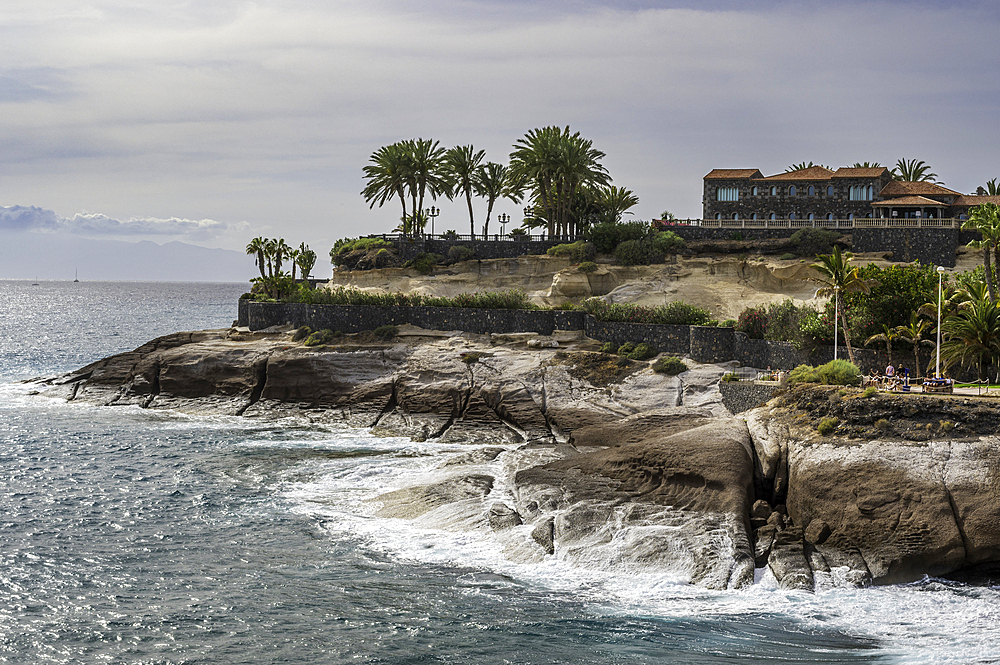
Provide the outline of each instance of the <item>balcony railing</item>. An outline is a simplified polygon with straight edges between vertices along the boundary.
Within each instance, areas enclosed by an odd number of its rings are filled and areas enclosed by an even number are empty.
[[[803,219],[781,219],[765,220],[741,219],[689,220],[693,225],[708,228],[757,229],[789,229],[812,228],[841,229],[866,228],[960,228],[964,221],[956,218],[857,218],[853,219],[817,219],[813,220]]]

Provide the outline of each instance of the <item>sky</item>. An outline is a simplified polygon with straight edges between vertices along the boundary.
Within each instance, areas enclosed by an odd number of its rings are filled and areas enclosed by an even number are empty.
[[[615,183],[638,194],[634,218],[648,220],[667,210],[684,219],[701,216],[702,177],[713,168],[758,168],[768,176],[804,160],[835,167],[868,160],[891,166],[900,158],[924,160],[947,186],[967,194],[1000,173],[1000,48],[1000,3],[971,1],[659,1],[377,0],[6,0],[0,16],[0,240],[8,253],[30,247],[45,272],[45,239],[172,243],[241,251],[253,236],[282,237],[293,246],[306,242],[320,257],[316,274],[326,274],[328,250],[338,238],[392,231],[398,222],[398,202],[371,209],[361,196],[363,167],[377,148],[401,139],[427,137],[447,146],[472,144],[492,161],[506,163],[514,142],[534,127],[567,126],[593,141]],[[464,201],[442,201],[435,230],[470,228]],[[521,220],[521,206],[502,201],[494,211]],[[175,258],[178,280],[192,275],[191,266]],[[486,205],[474,200],[480,219]]]

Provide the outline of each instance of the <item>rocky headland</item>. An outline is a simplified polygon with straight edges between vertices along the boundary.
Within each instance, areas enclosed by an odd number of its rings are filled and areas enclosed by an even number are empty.
[[[600,353],[596,343],[572,332],[544,339],[532,334],[484,336],[406,328],[388,343],[364,333],[343,338],[333,345],[306,348],[290,331],[251,333],[234,329],[173,334],[49,381],[46,395],[98,404],[265,418],[297,418],[321,427],[343,425],[370,429],[375,434],[468,444],[469,454],[449,457],[433,481],[378,497],[381,515],[432,521],[442,506],[458,507],[461,528],[491,529],[509,558],[532,561],[555,555],[584,565],[663,569],[710,588],[740,588],[751,584],[761,569],[769,569],[781,587],[810,590],[819,585],[857,585],[904,582],[928,575],[991,574],[1000,564],[1000,415],[992,399],[913,395],[863,396],[862,391],[810,385],[781,392],[767,404],[736,417],[724,407],[718,382],[729,366],[694,364],[678,377],[655,373],[649,364]],[[816,428],[825,419],[836,419],[837,428],[824,437]],[[484,473],[484,461],[499,461],[503,472]]]

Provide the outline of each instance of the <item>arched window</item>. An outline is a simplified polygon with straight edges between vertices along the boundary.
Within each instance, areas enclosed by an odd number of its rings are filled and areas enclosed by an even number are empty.
[[[791,220],[795,220],[796,218],[796,217],[795,213],[790,213],[789,215],[789,219]]]
[[[715,217],[716,220],[720,220],[722,219],[721,214],[722,213],[717,213]]]
[[[965,220],[967,219],[967,215],[963,213],[959,215],[959,219],[964,221]]]
[[[776,218],[776,217],[775,213],[771,213],[769,216],[769,220],[775,220]]]
[[[792,184],[789,188],[789,196],[795,196],[796,194],[796,187]]]
[[[815,187],[813,186],[809,186],[808,189],[808,195],[811,196],[815,196]]]
[[[827,196],[833,196],[834,192],[834,189],[832,185],[827,187]]]
[[[849,213],[848,216],[848,220],[852,220],[854,219],[854,215],[853,213]]]
[[[815,216],[813,213],[809,213],[807,218],[811,221],[815,220]]]
[[[739,217],[738,213],[733,213],[732,218],[735,221],[739,219]]]
[[[751,193],[753,196],[757,196],[759,192],[759,188],[757,186],[753,186],[751,189]]]
[[[834,215],[832,213],[828,213],[826,218],[828,221],[832,221],[834,219]]]
[[[757,220],[758,218],[758,217],[757,213],[752,213],[751,216],[751,220]]]
[[[771,188],[770,186],[770,195],[772,196],[776,196],[777,194],[777,188],[776,186],[772,186]]]

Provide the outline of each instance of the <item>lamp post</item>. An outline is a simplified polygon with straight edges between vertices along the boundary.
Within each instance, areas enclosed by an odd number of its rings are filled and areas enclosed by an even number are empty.
[[[940,357],[941,335],[941,320],[942,298],[943,294],[942,289],[942,281],[945,270],[943,266],[938,266],[937,270],[939,277],[939,288],[937,314],[937,334],[936,357],[936,365],[935,378],[940,378]]]
[[[834,287],[835,295],[835,318],[834,343],[834,360],[837,360],[838,356],[838,329],[839,307],[839,293],[840,287],[835,285]]]
[[[510,216],[505,213],[498,216],[498,222],[502,225],[501,237],[505,237],[505,225],[510,221]]]
[[[440,210],[433,206],[425,211],[426,215],[431,219],[432,229],[431,237],[435,236],[434,235],[434,221],[436,217],[440,214]]]

